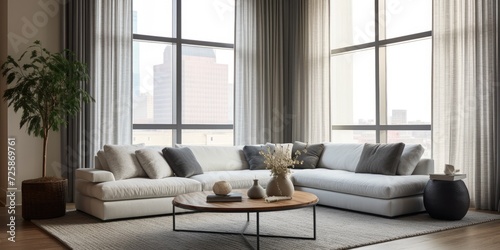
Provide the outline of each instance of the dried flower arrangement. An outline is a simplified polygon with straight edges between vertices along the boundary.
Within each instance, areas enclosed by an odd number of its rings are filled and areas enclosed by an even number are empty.
[[[269,169],[271,172],[271,176],[276,176],[284,174],[290,174],[291,172],[290,168],[294,168],[294,165],[299,165],[304,163],[296,159],[303,153],[307,153],[307,147],[303,150],[297,150],[292,158],[292,149],[291,145],[276,144],[273,152],[270,146],[267,147],[267,152],[262,150],[258,153],[265,158],[264,164],[266,165],[266,169]]]

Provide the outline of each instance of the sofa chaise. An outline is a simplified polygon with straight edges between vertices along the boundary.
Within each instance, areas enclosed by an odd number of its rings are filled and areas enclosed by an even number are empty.
[[[245,155],[243,146],[187,146],[201,167],[202,172],[189,177],[177,177],[163,157],[162,148],[156,147],[107,145],[97,154],[94,169],[77,169],[76,176],[75,204],[77,209],[103,220],[168,214],[172,213],[172,200],[177,195],[191,192],[211,190],[215,182],[222,180],[228,181],[234,189],[245,189],[251,187],[254,179],[258,179],[260,184],[265,188],[271,177],[269,170],[252,170]],[[389,217],[425,211],[422,195],[430,173],[434,172],[433,159],[420,159],[424,150],[419,144],[405,145],[400,157],[397,171],[390,175],[384,174],[362,173],[356,170],[365,148],[365,144],[323,143],[324,147],[315,168],[307,169],[293,169],[291,178],[296,190],[311,192],[319,196],[319,204],[334,207]],[[183,145],[176,145],[179,149]]]

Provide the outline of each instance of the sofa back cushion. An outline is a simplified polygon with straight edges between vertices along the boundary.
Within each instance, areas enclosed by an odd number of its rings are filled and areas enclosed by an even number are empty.
[[[203,171],[220,171],[237,170],[248,169],[249,167],[242,150],[244,146],[192,146],[177,144],[176,147],[188,147],[193,153],[196,159],[201,166]]]
[[[324,143],[325,148],[317,166],[319,167],[340,170],[344,170],[354,172],[358,164],[364,145],[360,143]],[[425,149],[419,144],[405,144],[405,147],[401,156],[401,159],[397,169],[397,175],[411,175],[420,161]]]
[[[354,172],[358,164],[363,148],[364,144],[344,143],[325,143],[323,152],[318,164],[318,167],[327,168],[337,170],[344,170]]]

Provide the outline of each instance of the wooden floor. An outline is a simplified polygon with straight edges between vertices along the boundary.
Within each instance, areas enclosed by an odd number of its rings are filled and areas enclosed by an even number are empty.
[[[358,248],[363,250],[372,249],[433,249],[451,249],[456,250],[465,249],[496,250],[500,249],[500,219],[496,221],[435,233],[419,236]],[[16,242],[10,242],[8,239],[9,235],[6,232],[6,226],[9,222],[8,208],[4,207],[0,207],[0,233],[0,249],[65,249],[64,245],[54,238],[37,227],[32,223],[28,221],[24,221],[21,216],[21,210],[19,206],[16,210]],[[68,204],[69,209],[75,208],[73,204]]]

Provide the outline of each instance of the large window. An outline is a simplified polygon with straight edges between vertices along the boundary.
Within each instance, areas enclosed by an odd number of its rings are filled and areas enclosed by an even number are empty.
[[[332,142],[376,142],[385,143],[398,142],[422,144],[426,149],[425,157],[431,157],[431,56],[432,0],[332,0],[330,5],[331,31],[331,99]]]
[[[133,143],[144,143],[148,145],[173,145],[177,143],[196,145],[233,145],[234,52],[234,0],[134,0],[133,8]]]

